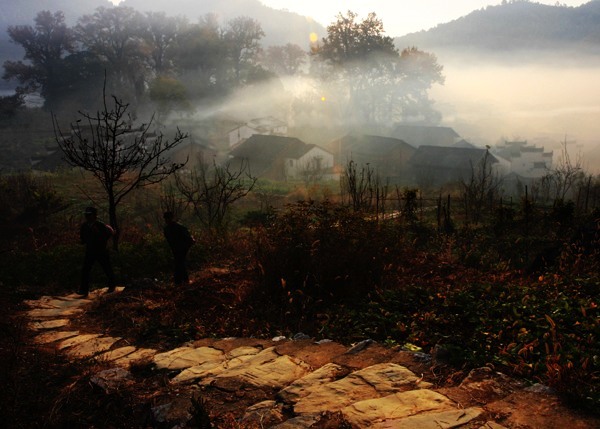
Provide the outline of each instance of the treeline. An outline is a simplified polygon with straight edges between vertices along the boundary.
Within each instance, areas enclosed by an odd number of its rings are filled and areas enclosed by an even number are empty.
[[[419,117],[431,122],[439,121],[439,114],[433,110],[428,91],[433,83],[443,83],[442,69],[435,56],[413,48],[399,51],[391,38],[384,36],[383,24],[373,12],[360,22],[355,13],[339,14],[336,21],[327,28],[327,36],[320,41],[313,37],[310,52],[297,45],[288,44],[262,49],[261,40],[265,34],[259,22],[251,18],[241,16],[221,24],[215,15],[207,14],[194,23],[183,17],[170,17],[161,12],[142,13],[128,7],[99,8],[94,13],[80,17],[74,26],[68,27],[62,12],[41,11],[36,15],[33,25],[10,26],[8,30],[11,40],[25,49],[23,61],[5,61],[3,78],[18,82],[17,94],[10,100],[5,96],[2,101],[9,113],[21,102],[24,94],[36,92],[43,97],[46,109],[72,111],[98,107],[93,104],[102,98],[103,81],[107,82],[107,91],[134,105],[150,101],[161,114],[175,110],[191,110],[195,103],[226,96],[238,88],[263,82],[280,76],[301,74],[315,81],[307,86],[310,96],[296,96],[294,108],[299,112],[313,111],[318,116],[326,114],[338,121],[369,123]]]
[[[221,26],[214,15],[206,15],[195,24],[182,17],[170,17],[161,12],[141,13],[128,7],[108,8],[100,7],[92,14],[82,16],[74,27],[69,27],[62,12],[38,12],[33,26],[25,25],[11,26],[8,30],[11,40],[25,49],[24,61],[5,61],[3,79],[15,80],[19,83],[17,94],[39,92],[44,99],[46,107],[54,109],[73,102],[78,106],[89,107],[101,90],[105,73],[110,86],[109,91],[134,102],[141,102],[145,96],[159,103],[168,102],[184,108],[186,100],[223,95],[233,88],[272,76],[270,69],[294,73],[307,55],[300,47],[293,45],[271,48],[263,53],[259,43],[264,34],[260,24],[251,18],[238,17]]]

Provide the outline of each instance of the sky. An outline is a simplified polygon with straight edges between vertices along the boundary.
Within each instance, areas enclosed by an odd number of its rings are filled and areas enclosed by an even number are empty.
[[[284,9],[311,17],[325,26],[333,22],[339,12],[346,13],[349,9],[358,14],[360,19],[366,17],[368,13],[375,12],[382,21],[387,35],[394,37],[417,31],[430,29],[438,24],[445,23],[466,15],[475,10],[500,4],[502,0],[370,0],[366,1],[362,0],[259,0],[264,4],[275,9]],[[578,6],[590,0],[560,0],[560,4],[570,6]],[[558,0],[531,0],[534,2],[552,5],[556,4]],[[116,4],[123,0],[109,0]]]

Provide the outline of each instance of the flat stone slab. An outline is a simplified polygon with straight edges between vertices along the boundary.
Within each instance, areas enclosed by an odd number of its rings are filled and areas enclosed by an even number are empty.
[[[238,347],[234,349],[227,353],[226,352],[225,358],[228,360],[238,357],[243,356],[255,355],[261,352],[263,349],[258,347],[248,346],[241,346],[243,347]]]
[[[89,292],[87,300],[88,300],[99,297],[103,295],[107,295],[108,287],[103,287],[105,288],[96,289]],[[79,294],[75,293],[64,296],[60,298],[64,299],[82,299]],[[114,293],[122,292],[125,288],[126,287],[121,286],[117,286]],[[87,298],[82,298],[85,299]]]
[[[256,347],[248,347],[244,346],[232,350],[224,356],[228,360],[222,361],[216,360],[212,361],[208,361],[201,364],[186,369],[173,378],[172,382],[177,383],[187,382],[210,377],[214,377],[242,364],[261,352],[261,349]]]
[[[34,320],[52,318],[54,319],[59,318],[63,318],[81,313],[83,309],[76,307],[68,307],[64,308],[35,308],[26,312],[29,318]]]
[[[35,321],[29,324],[30,329],[35,330],[47,330],[61,328],[66,326],[70,323],[69,319],[55,319],[53,320]]]
[[[79,358],[86,358],[94,356],[98,354],[106,351],[110,349],[116,342],[121,340],[121,338],[107,337],[100,337],[96,338],[93,338],[88,341],[83,342],[79,344],[75,345],[66,352],[69,356]]]
[[[157,351],[153,349],[140,348],[129,354],[123,357],[119,358],[114,361],[115,364],[120,366],[127,367],[133,363],[147,359],[152,359],[156,355]]]
[[[162,353],[156,354],[153,360],[158,369],[180,370],[210,362],[216,361],[221,362],[226,358],[222,351],[209,347],[201,347],[197,348],[189,347],[181,347]]]
[[[356,402],[380,397],[416,386],[419,379],[414,373],[403,366],[391,363],[374,365],[352,373],[341,379],[330,383],[322,384],[320,388],[299,399],[294,406],[294,412],[299,413],[311,413],[327,411],[337,411]]]
[[[81,344],[101,336],[101,334],[84,334],[82,335],[78,335],[63,341],[59,344],[58,349],[61,350]]]
[[[218,386],[223,379],[236,379],[254,386],[261,387],[281,388],[302,377],[309,373],[311,369],[305,362],[286,355],[281,356],[277,354],[274,347],[270,347],[255,355],[251,356],[243,362],[211,378],[203,379],[200,384],[207,384],[214,383]]]
[[[413,429],[417,428],[422,429],[448,429],[460,427],[479,417],[483,412],[482,408],[472,407],[474,408],[461,409],[437,412],[427,412],[400,419],[392,419],[384,422],[371,424],[369,427],[375,429]]]
[[[138,349],[134,346],[126,346],[111,350],[110,350],[97,356],[97,359],[100,361],[104,360],[105,361],[114,361],[122,358],[131,354]]]
[[[374,423],[405,418],[417,414],[433,411],[453,411],[457,408],[452,400],[436,392],[426,389],[420,389],[405,392],[401,392],[378,398],[365,400],[353,403],[343,408],[342,412],[344,416],[350,423],[359,427],[371,427]],[[411,426],[420,428],[422,426]]]
[[[171,382],[176,383],[180,383],[191,382],[196,380],[200,380],[209,377],[213,377],[223,372],[223,362],[219,361],[209,361],[202,364],[191,367],[184,370],[172,379]]]
[[[278,393],[278,396],[284,401],[288,403],[296,402],[301,398],[306,396],[321,389],[323,385],[330,383],[348,374],[348,369],[333,363],[329,363],[314,371],[295,381]]]
[[[25,300],[24,303],[28,306],[32,308],[68,308],[77,307],[85,304],[90,302],[90,299],[81,298],[77,295],[69,295],[62,297],[44,296],[36,300]]]
[[[46,332],[36,336],[33,341],[38,344],[48,344],[62,340],[78,336],[80,331],[52,331],[50,332]]]
[[[422,383],[420,378],[407,368],[401,365],[390,363],[376,364],[355,372],[350,375],[359,377],[369,384],[377,386],[377,390],[382,394],[390,393],[394,393],[401,389],[406,389],[418,386],[425,387]]]

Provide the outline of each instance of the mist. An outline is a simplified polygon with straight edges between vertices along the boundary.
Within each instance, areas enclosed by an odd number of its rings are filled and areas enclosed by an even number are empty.
[[[495,62],[471,62],[440,58],[440,63],[444,65],[445,85],[435,85],[430,94],[436,102],[435,106],[443,115],[442,124],[451,127],[467,140],[478,145],[493,145],[502,139],[521,139],[556,152],[565,140],[569,143],[570,152],[582,156],[587,171],[599,173],[600,169],[600,81],[597,77],[600,71],[600,65],[587,66],[577,65],[558,65],[546,62],[531,63],[520,65]]]
[[[506,139],[524,140],[558,154],[565,139],[572,156],[581,157],[585,169],[591,173],[600,173],[600,82],[597,78],[600,71],[600,65],[586,66],[581,65],[559,66],[545,62],[533,64],[504,64],[499,61],[472,61],[440,58],[446,79],[444,85],[434,85],[430,93],[434,106],[443,115],[440,125],[452,127],[461,137],[478,146],[493,145]],[[286,121],[297,137],[313,137],[308,143],[326,144],[325,139],[353,128],[356,124],[345,122],[334,99],[322,100],[318,89],[309,77],[289,76],[242,89],[210,108],[198,106],[194,116],[199,119],[217,113],[230,116],[242,121],[270,115]],[[313,135],[309,129],[321,128],[322,132]]]

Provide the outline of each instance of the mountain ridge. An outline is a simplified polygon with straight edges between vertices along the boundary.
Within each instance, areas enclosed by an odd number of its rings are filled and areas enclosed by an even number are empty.
[[[462,17],[446,23],[440,24],[433,28],[395,38],[395,42],[398,47],[414,46],[427,51],[446,50],[462,51],[468,53],[490,53],[501,54],[527,51],[528,52],[538,51],[542,53],[574,50],[581,53],[600,54],[600,0],[593,0],[578,7],[553,6],[525,1],[510,3],[482,8]]]

